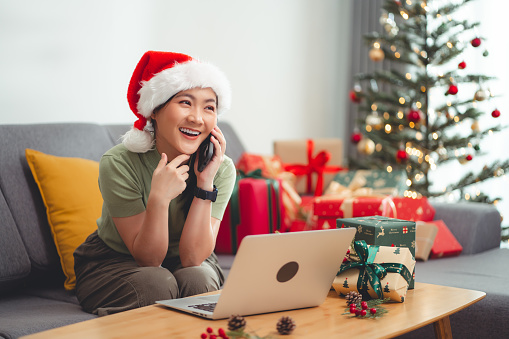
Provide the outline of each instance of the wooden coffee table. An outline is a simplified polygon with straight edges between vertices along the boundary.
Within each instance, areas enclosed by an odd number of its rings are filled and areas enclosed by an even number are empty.
[[[409,291],[404,303],[388,303],[383,305],[390,311],[384,316],[377,319],[352,319],[346,315],[342,315],[346,307],[345,299],[340,297],[332,290],[323,304],[318,307],[251,316],[246,317],[247,325],[246,332],[255,332],[259,336],[269,335],[282,338],[333,338],[337,337],[350,338],[360,337],[365,338],[384,338],[397,336],[433,323],[437,338],[452,338],[449,316],[485,298],[485,292],[421,283],[416,283],[415,289]],[[113,338],[198,338],[210,326],[217,332],[220,327],[227,330],[227,319],[212,321],[171,310],[159,305],[153,305],[137,309],[94,319],[30,335],[23,338],[30,339],[84,338],[88,339]],[[291,316],[298,325],[292,335],[278,336],[275,326],[281,316]]]

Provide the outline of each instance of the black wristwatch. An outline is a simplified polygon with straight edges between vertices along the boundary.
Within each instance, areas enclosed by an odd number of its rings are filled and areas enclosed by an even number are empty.
[[[207,191],[202,189],[198,187],[195,187],[194,192],[194,196],[204,200],[210,200],[213,202],[215,202],[217,197],[218,190],[214,184],[213,189],[213,191]]]

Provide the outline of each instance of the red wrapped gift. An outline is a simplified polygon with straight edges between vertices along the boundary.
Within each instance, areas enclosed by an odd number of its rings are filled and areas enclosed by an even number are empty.
[[[339,218],[347,218],[369,216],[383,216],[412,221],[422,220],[423,221],[432,221],[435,214],[435,210],[429,203],[426,197],[413,199],[404,197],[395,197],[378,195],[344,198],[333,195],[328,196],[315,197],[313,204],[313,222],[314,228],[318,229],[335,228],[336,224],[335,220]]]
[[[266,179],[254,178],[243,178],[238,181],[238,207],[235,206],[234,199],[230,200],[221,223],[216,242],[215,252],[225,254],[236,253],[241,241],[246,235],[263,234],[274,232],[279,229],[285,213],[284,208],[282,208],[282,191],[274,188]],[[280,185],[282,181],[279,179],[274,180]],[[240,221],[237,219],[240,214]]]
[[[435,238],[431,251],[430,258],[437,258],[455,256],[460,255],[463,249],[461,245],[454,236],[442,220],[436,220],[431,222],[438,227],[438,231]]]
[[[285,210],[283,222],[284,228],[291,228],[292,222],[298,218],[299,208],[301,204],[301,198],[295,189],[295,184],[296,176],[289,172],[285,172],[283,169],[283,165],[278,156],[270,156],[244,152],[236,164],[236,168],[244,173],[249,173],[257,170],[261,170],[261,176],[272,179],[281,179],[281,185],[283,204]]]

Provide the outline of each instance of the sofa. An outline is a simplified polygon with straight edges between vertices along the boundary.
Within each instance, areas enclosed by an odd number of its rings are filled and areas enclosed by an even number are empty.
[[[25,149],[30,148],[50,155],[88,159],[98,161],[103,153],[119,141],[119,136],[131,127],[127,125],[104,125],[85,123],[55,123],[51,124],[0,125],[0,338],[15,338],[49,329],[95,318],[81,309],[73,292],[64,288],[65,277],[50,228],[44,203],[25,156]],[[451,323],[454,335],[464,337],[480,337],[509,335],[507,316],[509,309],[509,292],[504,283],[509,279],[509,249],[500,248],[500,215],[493,206],[481,204],[448,204],[432,203],[436,210],[436,219],[443,219],[463,247],[463,253],[457,257],[417,262],[416,281],[487,291],[487,297],[471,307],[452,316]],[[236,133],[227,122],[219,122],[228,142],[227,153],[235,162],[245,150]],[[433,327],[428,326],[406,335],[413,338],[433,336]],[[227,274],[234,259],[233,255],[221,254],[218,259]]]

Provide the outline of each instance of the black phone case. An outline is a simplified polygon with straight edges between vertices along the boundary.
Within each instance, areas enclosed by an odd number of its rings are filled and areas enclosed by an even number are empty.
[[[214,151],[214,145],[210,139],[211,135],[209,135],[202,143],[199,147],[198,152],[198,171],[201,172],[203,171],[210,161],[213,155]]]

